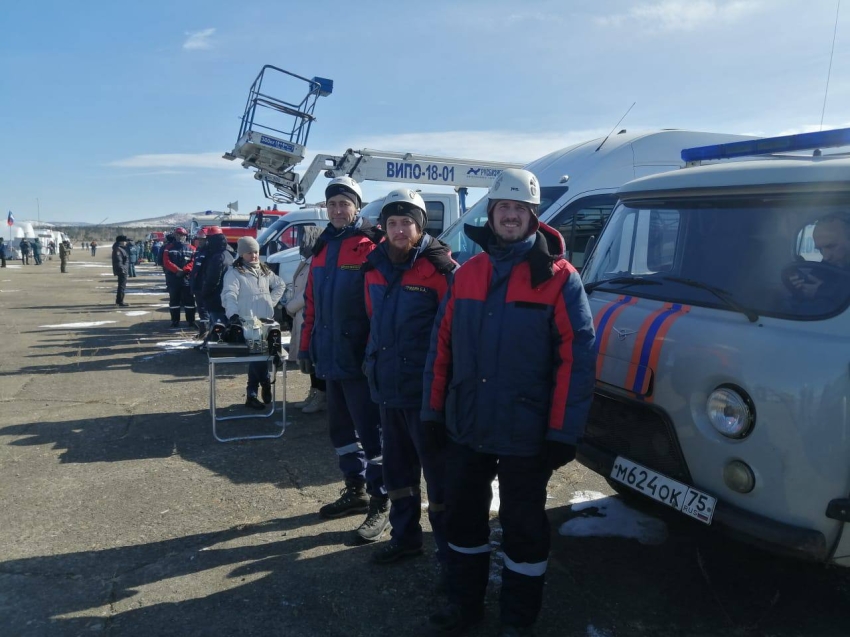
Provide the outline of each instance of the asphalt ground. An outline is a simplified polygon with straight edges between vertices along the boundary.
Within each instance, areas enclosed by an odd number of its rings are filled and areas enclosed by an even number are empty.
[[[394,566],[375,566],[368,561],[377,546],[357,544],[352,533],[361,516],[326,522],[317,516],[318,506],[336,498],[341,483],[323,415],[307,416],[290,407],[282,439],[221,443],[212,439],[206,355],[191,349],[165,350],[193,337],[193,331],[170,330],[163,276],[152,266],[141,265],[127,292],[128,308],[117,308],[107,246],[94,258],[75,249],[66,275],[60,274],[57,257],[41,266],[0,269],[0,636],[145,635],[282,635],[331,636],[427,634],[426,616],[443,603],[436,588],[432,537],[426,524],[426,555]],[[564,537],[556,531],[567,520],[582,517],[605,523],[605,506],[570,507],[586,491],[612,494],[603,480],[573,462],[555,474],[549,486],[552,548],[539,636],[850,635],[850,579],[847,572],[777,558],[706,532],[702,526],[677,514],[659,514],[666,538],[651,544],[621,537]],[[472,635],[497,634],[500,524],[493,514],[493,565],[485,622]],[[219,375],[220,404],[225,412],[243,413],[245,373],[233,365]],[[289,401],[302,400],[309,381],[290,364],[286,379]],[[270,423],[253,420],[221,423],[222,434],[269,431]],[[102,322],[99,326],[72,328],[66,324]]]

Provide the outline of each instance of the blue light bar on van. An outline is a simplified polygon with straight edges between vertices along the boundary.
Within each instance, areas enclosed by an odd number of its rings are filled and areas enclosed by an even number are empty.
[[[681,155],[682,161],[689,162],[723,159],[748,156],[846,146],[850,145],[850,128],[831,130],[735,142],[683,149]]]

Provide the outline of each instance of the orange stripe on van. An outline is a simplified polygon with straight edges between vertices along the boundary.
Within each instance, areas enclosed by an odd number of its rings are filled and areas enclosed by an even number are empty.
[[[631,362],[624,386],[628,388],[633,386],[640,363],[641,355],[648,332],[650,328],[658,317],[671,309],[672,303],[665,303],[662,307],[649,315],[642,323],[638,331],[633,348]]]

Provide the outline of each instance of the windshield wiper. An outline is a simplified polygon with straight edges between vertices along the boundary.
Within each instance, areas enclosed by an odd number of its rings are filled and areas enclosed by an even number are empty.
[[[706,290],[721,300],[730,308],[745,315],[751,323],[759,320],[758,314],[753,310],[742,305],[734,299],[731,293],[721,288],[718,288],[700,281],[681,277],[669,276],[663,276],[662,280],[674,282],[689,286]]]
[[[647,277],[625,276],[616,277],[597,281],[584,285],[586,293],[590,293],[595,289],[603,285],[609,284],[630,285],[660,285],[659,281],[646,278]]]

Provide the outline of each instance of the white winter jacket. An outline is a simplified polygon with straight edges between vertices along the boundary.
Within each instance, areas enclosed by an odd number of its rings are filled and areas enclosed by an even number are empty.
[[[253,316],[260,318],[274,318],[274,308],[282,296],[286,286],[279,277],[266,268],[253,269],[245,265],[241,260],[237,260],[224,276],[221,298],[227,318],[237,313],[243,319]]]
[[[295,272],[293,279],[292,287],[293,293],[289,301],[286,305],[286,311],[293,318],[293,322],[290,339],[290,349],[293,359],[299,350],[300,344],[300,337],[303,321],[303,312],[305,304],[304,296],[309,276],[310,265],[312,257],[306,260],[302,260]]]

